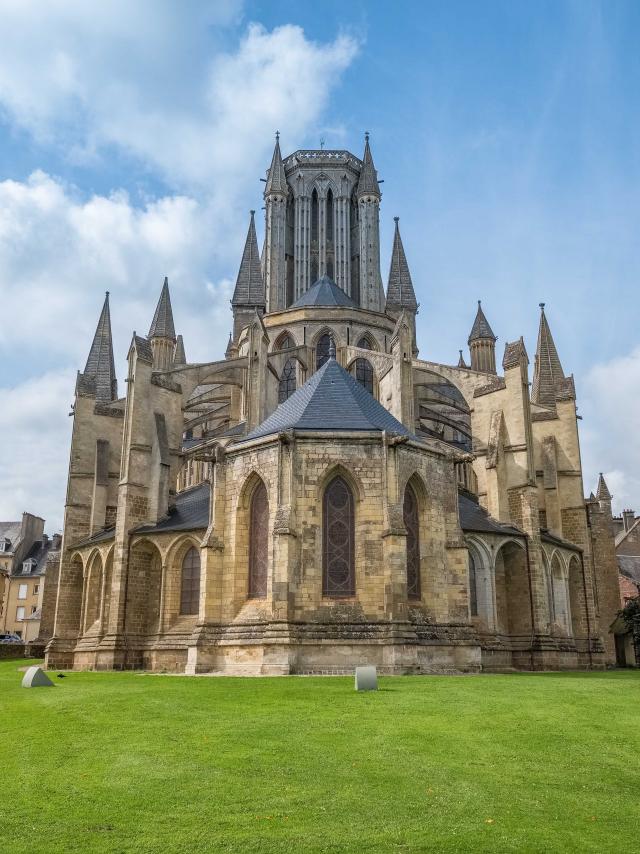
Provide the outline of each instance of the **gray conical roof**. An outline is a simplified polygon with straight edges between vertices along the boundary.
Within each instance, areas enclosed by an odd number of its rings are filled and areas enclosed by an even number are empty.
[[[544,303],[540,304],[541,311],[538,340],[535,360],[531,399],[534,403],[545,406],[555,406],[558,381],[563,380],[565,377],[544,310]]]
[[[597,500],[603,500],[608,501],[612,500],[612,496],[608,488],[604,478],[603,473],[600,473],[598,483],[596,495]]]
[[[306,306],[341,306],[356,307],[354,301],[336,284],[325,274],[307,291],[300,296],[289,308],[294,308]]]
[[[173,364],[177,366],[180,365],[184,365],[187,363],[185,351],[184,346],[183,336],[178,334],[177,338],[174,353]]]
[[[485,316],[481,306],[481,301],[478,299],[478,308],[472,329],[468,341],[469,345],[473,341],[481,339],[489,339],[496,341],[497,339],[492,330]]]
[[[415,311],[418,306],[412,282],[411,276],[399,230],[399,218],[395,217],[395,229],[386,300],[387,306],[394,307],[403,307]]]
[[[276,132],[276,140],[271,165],[269,169],[264,193],[265,197],[270,194],[277,193],[286,195],[288,192],[288,186],[286,180],[286,176],[279,143],[279,134]]]
[[[380,198],[380,191],[376,171],[370,149],[369,142],[369,133],[365,134],[365,149],[363,157],[363,164],[357,188],[357,196],[368,195],[374,195]]]
[[[161,293],[154,315],[148,335],[148,339],[155,338],[165,338],[176,339],[168,282],[168,278],[165,277]]]
[[[232,301],[233,306],[243,305],[248,306],[265,306],[265,294],[254,219],[255,211],[251,211],[249,227]]]
[[[112,401],[117,398],[117,384],[114,361],[109,302],[109,292],[107,292],[83,375],[92,381],[95,388],[96,399],[103,402]]]
[[[341,431],[384,431],[404,435],[412,435],[409,431],[330,355],[328,361],[301,387],[284,402],[263,422],[245,438],[252,439],[288,430],[309,431],[327,430],[332,432]]]

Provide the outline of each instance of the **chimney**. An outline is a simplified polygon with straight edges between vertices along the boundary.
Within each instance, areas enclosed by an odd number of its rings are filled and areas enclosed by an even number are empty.
[[[49,541],[49,537],[46,533],[42,533],[42,545],[45,549]]]
[[[634,523],[635,519],[635,510],[627,509],[622,511],[623,524],[623,528],[625,532],[629,531]]]
[[[56,551],[60,550],[62,538],[61,534],[58,533],[53,535],[52,542],[52,551]]]

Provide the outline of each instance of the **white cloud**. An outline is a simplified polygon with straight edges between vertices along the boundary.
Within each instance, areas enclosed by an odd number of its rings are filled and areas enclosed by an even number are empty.
[[[268,166],[276,127],[286,139],[301,140],[321,118],[332,90],[358,49],[354,41],[341,35],[327,45],[310,41],[300,27],[286,25],[269,32],[259,25],[248,25],[233,45],[241,7],[237,0],[181,4],[152,0],[87,3],[81,0],[0,0],[0,111],[12,127],[28,131],[46,154],[50,146],[72,159],[93,158],[95,167],[116,148],[139,160],[145,169],[160,176],[179,193],[137,204],[123,191],[91,196],[39,170],[23,181],[0,181],[0,391],[3,401],[0,429],[3,451],[3,487],[0,516],[17,518],[25,508],[46,517],[52,528],[60,524],[67,473],[70,422],[66,414],[73,395],[75,369],[84,365],[105,290],[110,290],[117,370],[123,394],[124,358],[132,330],[147,331],[164,274],[169,276],[177,330],[183,334],[189,360],[215,359],[223,354],[231,321],[229,301],[246,231],[248,207],[258,207],[262,186],[257,180]]]
[[[585,419],[583,423],[582,438],[586,491],[595,490],[598,472],[603,472],[610,490],[614,497],[614,509],[618,512],[625,508],[640,510],[640,398],[640,346],[627,355],[593,367],[582,385],[586,393],[580,409]]]

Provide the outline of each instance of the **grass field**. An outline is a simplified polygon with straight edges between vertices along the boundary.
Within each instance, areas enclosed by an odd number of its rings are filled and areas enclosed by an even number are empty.
[[[351,678],[194,678],[137,674],[71,673],[50,689],[20,689],[19,662],[0,663],[0,763],[3,787],[0,820],[0,849],[5,852],[286,852],[617,852],[638,850],[640,819],[640,672],[598,674],[531,674],[496,676],[382,678],[378,693],[355,694]]]

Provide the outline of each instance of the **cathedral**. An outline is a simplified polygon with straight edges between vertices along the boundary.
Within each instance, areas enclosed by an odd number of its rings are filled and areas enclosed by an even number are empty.
[[[264,185],[265,237],[260,253],[252,211],[232,301],[232,330],[223,360],[189,363],[189,346],[177,333],[166,279],[146,338],[134,333],[129,347],[125,397],[117,395],[108,293],[83,372],[77,376],[63,538],[53,633],[45,652],[49,668],[141,669],[199,674],[344,674],[365,663],[392,674],[605,668],[616,663],[611,624],[620,606],[609,493],[602,477],[596,495],[584,498],[574,379],[564,371],[543,304],[531,383],[528,356],[522,337],[496,352],[496,336],[479,302],[470,331],[467,354],[451,365],[422,359],[416,334],[417,298],[397,219],[386,291],[380,270],[380,186],[367,135],[362,159],[346,150],[298,150],[283,158],[278,137]]]

